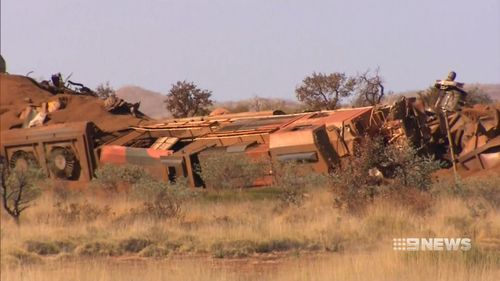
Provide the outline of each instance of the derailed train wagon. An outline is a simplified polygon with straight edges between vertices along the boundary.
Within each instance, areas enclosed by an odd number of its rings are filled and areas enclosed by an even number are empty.
[[[367,133],[378,125],[372,115],[373,107],[337,110],[276,116],[261,116],[257,118],[240,119],[233,122],[228,122],[219,129],[211,133],[196,138],[187,146],[169,156],[162,157],[161,161],[170,180],[180,177],[187,177],[192,186],[203,186],[204,182],[197,171],[208,154],[212,154],[239,153],[242,157],[259,158],[263,161],[262,165],[272,167],[274,163],[293,161],[309,167],[318,172],[326,173],[331,171],[334,166],[338,164],[340,158],[352,152],[356,142]],[[269,176],[264,176],[261,183],[270,184]]]
[[[88,181],[93,177],[94,171],[97,165],[97,156],[94,149],[94,135],[96,128],[92,122],[76,122],[72,123],[59,124],[43,127],[10,130],[2,131],[0,135],[0,147],[2,155],[6,160],[10,169],[25,169],[30,165],[38,167],[44,170],[49,177],[56,179],[79,181]]]
[[[273,179],[273,165],[291,160],[320,173],[327,173],[340,163],[342,158],[353,154],[358,143],[367,136],[383,135],[390,143],[402,138],[418,147],[424,145],[431,151],[446,151],[447,144],[440,129],[439,120],[433,114],[418,110],[411,100],[404,100],[402,105],[404,115],[395,114],[398,104],[392,106],[356,108],[293,114],[284,114],[278,111],[246,113],[169,120],[165,122],[133,127],[117,132],[103,133],[92,122],[80,122],[50,125],[36,128],[7,130],[1,132],[0,145],[1,153],[12,169],[29,165],[36,165],[44,169],[51,178],[83,182],[91,180],[100,165],[110,164],[115,165],[132,164],[141,166],[153,176],[164,181],[173,181],[179,178],[187,178],[192,187],[202,187],[206,185],[199,169],[208,158],[230,154],[253,159],[259,159],[267,172],[255,180],[254,185],[270,185]],[[500,163],[500,112],[493,108],[487,110],[469,109],[449,116],[452,136],[457,153],[457,161],[466,169],[488,169]]]

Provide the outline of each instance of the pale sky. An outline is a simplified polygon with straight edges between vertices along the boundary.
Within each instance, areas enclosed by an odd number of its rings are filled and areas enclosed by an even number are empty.
[[[388,90],[401,91],[426,88],[435,80],[442,78],[451,70],[457,71],[457,80],[468,83],[500,83],[500,0],[421,0],[415,1],[393,0],[337,0],[333,1],[237,0],[177,0],[121,1],[91,0],[1,0],[1,53],[6,60],[9,73],[25,74],[33,70],[33,78],[48,77],[53,73],[73,74],[71,80],[81,82],[93,88],[102,82],[109,81],[116,88],[126,85],[136,85],[165,94],[176,80],[194,81],[201,88],[212,90],[215,100],[234,100],[257,96],[295,99],[294,90],[304,77],[314,72],[345,72],[351,75],[379,66]]]

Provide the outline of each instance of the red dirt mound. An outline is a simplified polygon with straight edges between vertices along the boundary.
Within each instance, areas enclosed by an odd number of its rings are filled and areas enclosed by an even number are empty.
[[[96,97],[79,95],[63,94],[55,95],[39,87],[35,81],[27,77],[15,75],[0,74],[0,130],[7,130],[14,127],[19,127],[24,121],[18,118],[22,110],[31,105],[39,106],[43,103],[62,97],[67,98],[67,104],[64,108],[49,114],[45,125],[60,123],[80,121],[92,121],[103,131],[110,132],[122,129],[148,121],[147,120],[134,117],[128,114],[113,114],[105,110],[104,105],[104,101]]]

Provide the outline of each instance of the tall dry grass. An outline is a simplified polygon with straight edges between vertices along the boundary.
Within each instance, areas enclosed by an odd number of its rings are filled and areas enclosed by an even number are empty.
[[[66,280],[69,275],[74,280],[157,280],[169,278],[175,280],[400,280],[497,280],[500,266],[500,214],[498,206],[478,195],[465,191],[442,190],[436,194],[430,209],[423,213],[379,197],[361,214],[348,214],[334,207],[333,197],[328,188],[317,187],[308,190],[301,206],[280,204],[280,194],[272,189],[261,189],[221,192],[201,192],[183,204],[181,215],[166,219],[148,216],[139,212],[143,201],[124,195],[90,196],[83,194],[56,194],[47,192],[23,215],[19,228],[3,211],[1,219],[1,254],[2,280]],[[472,251],[443,253],[425,252],[409,254],[391,251],[393,237],[471,237],[473,242]]]

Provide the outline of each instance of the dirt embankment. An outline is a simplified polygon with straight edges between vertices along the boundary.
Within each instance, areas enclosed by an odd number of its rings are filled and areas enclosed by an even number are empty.
[[[0,74],[0,130],[6,130],[22,126],[23,121],[19,117],[20,113],[28,106],[39,106],[43,103],[62,98],[68,99],[65,107],[54,112],[49,113],[48,117],[44,124],[45,125],[60,123],[82,121],[93,121],[101,130],[109,132],[125,128],[145,122],[147,120],[134,117],[129,114],[113,114],[107,111],[104,107],[104,100],[90,96],[67,94],[61,94],[55,95],[39,87],[34,80],[24,76],[14,75]]]

